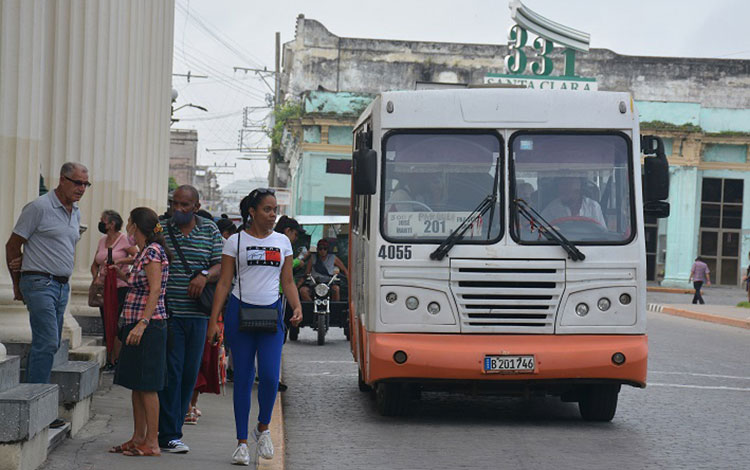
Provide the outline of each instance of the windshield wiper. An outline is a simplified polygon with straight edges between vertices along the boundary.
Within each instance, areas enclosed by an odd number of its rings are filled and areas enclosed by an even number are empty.
[[[521,198],[513,200],[515,204],[517,211],[532,224],[537,226],[539,233],[543,234],[548,240],[556,242],[568,253],[569,257],[572,261],[580,261],[585,259],[585,255],[569,240],[556,229],[533,208],[525,201]]]
[[[462,239],[465,232],[471,227],[475,220],[485,213],[488,209],[493,208],[498,197],[495,190],[493,193],[486,196],[480,203],[461,223],[456,229],[451,232],[448,236],[430,255],[430,259],[437,260],[442,260],[455,244]]]

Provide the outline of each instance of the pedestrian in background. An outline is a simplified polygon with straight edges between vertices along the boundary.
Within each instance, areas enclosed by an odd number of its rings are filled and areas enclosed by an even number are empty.
[[[710,271],[707,264],[699,257],[697,257],[691,269],[689,280],[689,282],[693,282],[695,292],[692,301],[693,305],[698,303],[705,304],[701,294],[701,289],[704,283],[708,286],[711,286],[710,275]]]
[[[750,301],[750,264],[749,264],[746,271],[746,275],[742,277],[742,282],[746,291],[748,300],[749,303]],[[750,252],[748,255],[749,259],[750,257]]]
[[[91,268],[94,284],[103,286],[108,271],[107,264],[109,259],[113,266],[123,274],[125,273],[125,266],[130,264],[138,251],[137,247],[130,243],[129,238],[121,232],[123,221],[119,213],[113,210],[105,210],[102,214],[98,226],[98,231],[105,235],[100,238]],[[121,344],[118,338],[109,338],[110,335],[116,336],[116,331],[106,331],[104,306],[99,307],[103,328],[105,345],[108,345],[107,356],[107,362],[105,366],[105,371],[113,370],[118,357]],[[117,318],[121,312],[128,289],[127,279],[122,276],[117,276]],[[108,347],[113,343],[114,347]]]
[[[233,399],[237,442],[237,447],[232,456],[232,464],[249,465],[250,456],[247,444],[252,386],[255,373],[254,363],[257,355],[259,381],[258,390],[259,413],[257,426],[253,426],[252,435],[257,444],[256,452],[261,458],[270,459],[275,455],[269,429],[273,407],[277,393],[284,333],[283,315],[279,293],[280,281],[293,309],[292,324],[298,325],[302,318],[302,311],[292,275],[292,249],[290,241],[286,236],[273,231],[276,218],[277,202],[272,189],[260,188],[253,191],[241,201],[240,210],[245,228],[229,238],[225,245],[222,258],[221,277],[218,283],[206,338],[215,342],[219,332],[218,319],[231,288],[232,290],[225,312],[225,329],[226,339],[232,351],[235,368]],[[241,310],[248,312],[271,309],[277,311],[274,332],[240,330],[240,318]],[[232,289],[232,282],[236,271],[237,279]]]
[[[32,335],[31,349],[27,360],[26,383],[49,383],[55,353],[60,348],[64,314],[69,299],[70,289],[69,279],[73,271],[76,245],[80,238],[80,213],[77,203],[91,185],[87,168],[79,163],[68,162],[62,165],[58,186],[53,190],[29,203],[24,207],[6,244],[6,259],[13,284],[14,300],[24,301],[28,310]],[[62,427],[64,422],[57,418],[50,427]]]
[[[139,251],[128,279],[129,288],[122,312],[124,323],[121,334],[124,343],[115,373],[114,383],[132,390],[133,422],[133,433],[130,439],[122,445],[114,447],[109,451],[130,456],[159,456],[161,452],[158,443],[159,398],[157,393],[164,388],[166,380],[167,311],[164,304],[171,255],[167,247],[156,212],[148,208],[140,207],[131,211],[127,231],[135,240]]]
[[[195,214],[200,209],[199,194],[194,186],[184,185],[174,190],[172,204],[172,218],[162,223],[168,247],[175,257],[170,266],[166,294],[169,316],[168,324],[170,340],[167,355],[168,382],[160,393],[159,444],[164,452],[186,453],[190,448],[182,441],[184,420],[188,412],[203,354],[208,320],[208,315],[202,311],[198,301],[207,283],[218,280],[221,264],[222,238],[215,223]]]

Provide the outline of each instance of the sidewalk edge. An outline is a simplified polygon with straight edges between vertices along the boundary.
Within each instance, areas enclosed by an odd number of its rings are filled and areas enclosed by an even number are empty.
[[[272,419],[269,427],[271,431],[271,436],[274,447],[274,457],[271,461],[261,459],[257,468],[267,470],[285,470],[285,438],[283,412],[282,399],[282,393],[279,392],[273,408]]]
[[[716,315],[691,311],[657,304],[648,304],[648,310],[659,313],[662,313],[707,322],[719,324],[746,329],[750,329],[750,320],[745,320],[732,318]]]

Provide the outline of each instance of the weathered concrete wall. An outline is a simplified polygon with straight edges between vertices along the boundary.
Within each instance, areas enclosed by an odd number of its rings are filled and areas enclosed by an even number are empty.
[[[466,44],[344,38],[333,35],[320,22],[299,16],[297,20],[295,40],[284,44],[282,87],[284,94],[296,96],[305,91],[323,88],[328,90],[371,93],[399,89],[414,89],[416,81],[435,81],[480,84],[487,73],[506,73],[503,60],[509,49],[504,45]],[[632,92],[636,100],[654,101],[697,102],[705,107],[728,108],[750,108],[750,60],[626,56],[604,49],[593,49],[588,53],[578,53],[576,57],[576,72],[579,76],[597,78],[600,90]],[[562,65],[561,50],[556,49],[552,55],[556,68],[552,75],[560,75]]]

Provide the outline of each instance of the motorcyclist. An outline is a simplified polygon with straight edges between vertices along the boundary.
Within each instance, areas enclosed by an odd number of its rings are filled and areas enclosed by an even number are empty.
[[[329,252],[329,242],[325,239],[320,239],[317,244],[317,253],[312,254],[308,260],[304,277],[298,281],[298,285],[300,296],[303,301],[312,301],[311,287],[303,284],[307,280],[311,273],[315,282],[329,282],[334,274],[334,269],[338,268],[344,275],[348,277],[348,272],[346,267],[340,259],[335,255]],[[340,301],[340,287],[334,283],[331,287],[331,297],[333,301]]]

